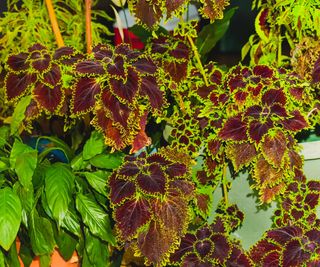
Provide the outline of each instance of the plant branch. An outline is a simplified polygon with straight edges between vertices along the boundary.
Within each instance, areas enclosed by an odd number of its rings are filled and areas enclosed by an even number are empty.
[[[92,51],[92,39],[91,22],[91,11],[92,1],[90,0],[85,0],[85,11],[86,29],[86,38],[87,48],[87,52],[89,55]]]
[[[204,79],[205,85],[208,86],[209,86],[209,85],[206,75],[205,71],[201,62],[200,56],[196,46],[195,45],[191,37],[187,35],[188,40],[191,46],[198,64],[198,66],[202,75]]]
[[[226,207],[228,207],[228,192],[227,179],[226,175],[227,177],[227,164],[225,163],[223,167],[223,172],[222,183],[223,195]]]
[[[50,20],[55,37],[57,43],[59,48],[64,46],[64,42],[59,28],[55,13],[51,0],[45,0],[46,5],[49,15]]]

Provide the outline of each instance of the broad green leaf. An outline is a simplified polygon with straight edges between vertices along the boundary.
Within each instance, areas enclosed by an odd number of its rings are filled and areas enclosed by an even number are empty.
[[[45,255],[40,255],[39,260],[40,258],[40,266],[43,267],[50,267],[51,265],[51,254],[43,254]]]
[[[29,243],[24,243],[22,242],[20,246],[19,255],[25,267],[26,266],[30,266],[31,263],[33,259],[33,257],[30,245]]]
[[[19,180],[24,187],[28,188],[32,186],[32,177],[34,173],[35,169],[37,165],[37,151],[33,149],[27,145],[16,139],[13,145],[10,156],[10,162],[11,168],[13,168],[16,172],[18,176]]]
[[[111,173],[106,171],[104,171],[98,170],[100,171],[92,172],[85,172],[83,173],[85,176],[89,184],[98,192],[105,196],[107,196],[107,192],[106,187],[107,180]]]
[[[92,235],[90,231],[86,228],[85,229],[85,249],[88,256],[89,261],[91,262],[92,266],[100,267],[101,266],[105,266],[106,262],[109,262],[109,257],[108,244],[104,242],[96,236]]]
[[[0,267],[5,267],[5,264],[3,252],[0,250]]]
[[[98,168],[110,169],[114,169],[120,166],[122,163],[123,158],[123,154],[121,153],[112,153],[108,154],[101,154],[96,156],[90,160],[90,163],[94,166]]]
[[[61,223],[61,226],[73,234],[79,237],[81,236],[81,229],[78,215],[77,214],[70,206],[66,214]]]
[[[109,218],[105,211],[91,198],[80,193],[76,196],[76,205],[77,209],[81,215],[83,220],[84,224],[88,226],[90,230],[93,234],[110,243],[114,245],[115,243],[115,239],[112,233]]]
[[[71,200],[74,186],[74,179],[75,179],[74,175],[66,164],[60,163],[55,163],[46,169],[45,178],[45,191],[48,204],[53,216],[60,224],[62,219],[64,218]]]
[[[10,130],[11,129],[7,126],[3,126],[1,127],[0,128],[0,148],[2,148],[7,142],[9,136]]]
[[[9,252],[6,258],[7,262],[7,265],[11,267],[20,267],[20,263],[19,261],[18,254],[16,246],[16,245],[15,241],[10,248]]]
[[[216,20],[214,23],[204,26],[197,38],[195,43],[199,53],[203,57],[213,49],[213,48],[216,44],[224,35],[228,29],[230,24],[230,21],[234,14],[237,7],[234,7],[225,12],[223,19],[219,20]]]
[[[71,162],[71,167],[74,171],[78,171],[84,169],[88,166],[89,163],[83,159],[82,153],[80,153],[80,154],[73,158],[73,160]]]
[[[29,232],[32,249],[35,255],[39,256],[40,255],[44,255],[52,252],[55,246],[54,236],[51,223],[48,219],[39,216],[36,211],[35,211],[31,213],[30,217]]]
[[[72,256],[76,248],[76,246],[78,242],[73,236],[62,229],[60,229],[56,236],[56,239],[58,247],[59,252],[64,259],[64,260],[68,261]]]
[[[22,209],[19,197],[17,195],[12,189],[6,187],[0,190],[0,246],[4,248],[5,250],[9,250],[10,247],[15,240],[20,226],[21,220],[21,215]]]
[[[22,97],[16,106],[14,110],[14,112],[12,116],[12,121],[10,125],[10,131],[11,135],[13,135],[18,132],[22,123],[25,117],[25,112],[28,105],[30,104],[32,97],[31,95],[27,95],[29,96]]]
[[[92,158],[97,155],[102,153],[105,146],[104,141],[104,139],[102,133],[95,131],[93,131],[90,137],[85,144],[83,150],[83,158],[84,160],[88,160]]]
[[[0,172],[2,172],[8,169],[9,169],[9,167],[6,162],[5,162],[1,160],[0,161]]]

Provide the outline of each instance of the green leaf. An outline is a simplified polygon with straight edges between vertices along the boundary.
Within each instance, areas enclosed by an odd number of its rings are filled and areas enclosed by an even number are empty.
[[[1,148],[6,144],[9,137],[10,129],[8,126],[4,126],[0,127],[0,148]]]
[[[71,162],[71,167],[74,171],[78,171],[84,169],[88,166],[88,161],[85,161],[82,156],[82,153],[80,153],[80,154],[73,158],[73,160]]]
[[[73,208],[69,207],[69,208],[66,214],[61,223],[61,226],[73,234],[79,237],[81,236],[81,229],[79,220],[78,216],[76,212]]]
[[[31,211],[33,207],[34,203],[34,192],[32,188],[28,188],[28,189],[24,187],[18,182],[16,182],[13,187],[13,189],[16,193],[19,196],[22,207],[22,222],[26,227],[28,224],[28,215]]]
[[[32,264],[33,258],[32,251],[29,243],[25,243],[21,242],[19,253],[19,255],[25,267],[26,266],[30,266],[31,262]]]
[[[76,205],[77,209],[81,215],[84,223],[88,226],[90,230],[93,234],[110,243],[114,245],[115,243],[115,239],[112,233],[109,218],[105,211],[91,198],[80,193],[76,198]]]
[[[50,267],[51,265],[51,254],[43,254],[45,255],[40,255],[39,260],[40,258],[40,266],[43,267]]]
[[[110,169],[114,169],[118,167],[122,164],[123,156],[123,154],[118,152],[114,153],[106,154],[101,154],[96,156],[90,160],[90,163],[94,166],[98,168]]]
[[[9,167],[6,162],[5,162],[1,160],[0,161],[0,172],[2,172],[8,169],[9,169]]]
[[[17,195],[12,189],[6,187],[0,190],[0,246],[4,248],[5,250],[9,250],[10,247],[15,240],[20,226],[21,220],[21,215],[22,209],[19,197]]]
[[[228,29],[230,24],[230,21],[238,7],[234,7],[225,12],[223,19],[220,20],[216,20],[214,23],[204,26],[197,38],[195,43],[199,53],[203,57],[213,49],[213,48],[217,43],[224,35]]]
[[[13,145],[10,156],[10,163],[11,167],[15,170],[18,176],[19,180],[24,187],[28,188],[32,187],[32,177],[34,173],[35,169],[37,165],[37,151],[28,146],[29,145],[24,144],[17,139],[16,139]]]
[[[152,37],[152,31],[147,30],[147,29],[140,25],[136,24],[133,25],[133,26],[129,28],[130,32],[131,32],[136,36],[140,39],[139,40],[145,44],[147,43],[148,39]],[[164,28],[160,26],[159,27],[156,32],[156,35],[160,35],[162,33],[166,35],[167,33],[168,35],[168,31]]]
[[[27,95],[29,96],[22,97],[16,106],[14,110],[14,112],[12,116],[12,121],[10,125],[10,131],[11,135],[14,135],[19,129],[25,117],[25,112],[28,105],[30,104],[32,97],[31,95]]]
[[[30,222],[29,226],[30,232],[29,232],[32,249],[35,255],[40,256],[38,255],[43,255],[51,253],[53,250],[55,245],[54,236],[51,223],[48,219],[39,216],[36,211],[35,211],[31,213],[30,218]]]
[[[0,250],[0,267],[5,267],[5,264],[3,252]]]
[[[45,191],[48,204],[53,216],[60,224],[62,219],[64,218],[66,213],[68,209],[69,203],[71,202],[72,194],[74,186],[74,179],[75,179],[74,175],[66,164],[60,163],[55,163],[46,169],[45,178]]]
[[[89,260],[92,265],[90,266],[97,266],[95,267],[105,266],[106,262],[110,262],[109,257],[108,245],[104,242],[98,238],[91,234],[91,233],[86,227],[85,230],[85,249]]]
[[[107,196],[106,186],[107,180],[111,173],[106,171],[104,171],[98,170],[100,171],[92,172],[85,172],[83,173],[85,176],[89,184],[98,192],[105,196]]]
[[[83,158],[84,160],[88,160],[92,158],[97,155],[102,153],[105,146],[104,141],[104,139],[102,133],[95,131],[93,131],[90,137],[85,144],[83,150]]]
[[[9,252],[6,258],[8,266],[13,267],[20,267],[20,264],[17,251],[16,245],[15,241],[10,248]]]
[[[78,242],[73,236],[62,229],[61,230],[60,228],[59,233],[57,233],[56,239],[58,247],[59,252],[64,259],[64,260],[68,261],[72,256],[76,248],[76,246]]]

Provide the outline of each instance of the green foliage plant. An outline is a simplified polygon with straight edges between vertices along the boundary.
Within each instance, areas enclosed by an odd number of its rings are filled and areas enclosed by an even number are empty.
[[[73,29],[64,30],[70,21],[59,23],[53,29],[58,45],[36,42],[8,55],[5,65],[4,93],[6,102],[15,106],[9,125],[0,126],[0,266],[17,266],[18,254],[27,267],[35,256],[40,256],[41,266],[49,266],[51,254],[55,248],[68,260],[76,249],[81,266],[117,266],[122,263],[161,266],[318,266],[320,262],[320,221],[316,211],[319,205],[320,191],[320,180],[307,180],[303,172],[304,163],[297,137],[299,133],[313,129],[319,122],[319,106],[320,58],[313,60],[307,75],[303,75],[292,65],[286,64],[277,40],[283,39],[281,28],[290,23],[294,35],[286,35],[287,40],[297,45],[307,38],[317,41],[319,28],[312,28],[313,12],[305,25],[299,18],[300,11],[317,8],[317,3],[299,1],[301,10],[293,6],[287,11],[282,10],[290,1],[254,2],[264,10],[257,15],[257,35],[262,38],[261,19],[266,9],[272,16],[263,17],[273,42],[258,41],[262,52],[261,63],[256,57],[257,48],[252,47],[251,62],[248,66],[240,64],[224,70],[214,62],[207,60],[207,55],[227,29],[235,9],[224,10],[230,1],[198,1],[199,12],[211,22],[198,33],[196,21],[183,21],[182,16],[189,1],[131,0],[126,3],[140,24],[134,30],[144,35],[145,49],[136,51],[128,44],[111,45],[103,43],[95,44],[90,0],[63,6],[77,11],[77,16],[85,18],[85,36],[80,44],[71,37]],[[229,196],[235,181],[227,175],[230,171],[237,180],[237,174],[245,172],[250,182],[252,195],[260,206],[276,205],[269,229],[247,250],[234,233],[242,227],[246,215]],[[166,19],[177,16],[182,18],[175,30],[169,33],[157,26],[164,15]],[[53,2],[50,18],[46,23],[56,24],[54,9],[61,4]],[[20,252],[16,250],[15,241],[18,237],[21,243]]]

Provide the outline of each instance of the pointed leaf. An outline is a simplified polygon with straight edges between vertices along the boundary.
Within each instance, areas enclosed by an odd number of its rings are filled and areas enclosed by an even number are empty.
[[[9,101],[13,100],[25,94],[29,86],[31,86],[36,80],[36,76],[33,74],[23,73],[17,74],[9,73],[6,78],[5,81],[6,96]]]
[[[94,166],[98,168],[110,169],[114,169],[120,166],[123,160],[123,155],[124,154],[115,152],[116,153],[104,154],[100,154],[90,159],[90,163]]]
[[[232,117],[227,120],[219,133],[219,137],[225,140],[230,139],[237,141],[247,140],[246,132],[247,128],[247,126],[245,122],[244,123],[240,117]]]
[[[110,221],[106,212],[98,205],[96,201],[88,196],[82,195],[84,194],[79,193],[76,198],[76,206],[78,211],[81,215],[83,221],[89,228],[92,233],[97,236],[101,238],[101,239],[110,243],[113,245],[115,244],[114,235],[113,237],[111,228]]]
[[[95,172],[83,172],[88,182],[96,191],[105,196],[107,196],[106,184],[109,176],[110,176],[110,172],[99,170]]]
[[[85,61],[84,61],[77,63],[76,67],[76,71],[77,71],[83,74],[103,74],[105,73],[104,69],[102,65],[99,61],[87,60]]]
[[[134,195],[136,191],[136,187],[134,182],[116,178],[115,175],[112,175],[109,182],[110,190],[110,198],[113,204],[118,204],[124,200],[125,199],[129,199]]]
[[[10,188],[6,187],[0,190],[0,245],[3,249],[8,250],[16,239],[18,231],[20,226],[21,220],[21,215],[22,209],[19,197],[10,189]]]
[[[285,134],[281,131],[277,131],[273,136],[267,135],[262,145],[262,150],[265,155],[267,160],[269,161],[277,167],[280,167],[287,147],[287,142]]]
[[[166,178],[164,174],[159,165],[155,164],[152,164],[147,168],[146,173],[148,174],[140,173],[137,177],[137,183],[141,189],[147,193],[154,194],[152,193],[157,193],[164,194],[165,192]]]
[[[102,153],[105,146],[104,144],[104,140],[103,136],[100,132],[94,131],[93,130],[90,137],[85,144],[83,150],[83,158],[84,160],[88,160],[92,158],[97,155]]]
[[[32,97],[31,94],[20,99],[14,110],[14,112],[12,117],[12,121],[10,125],[10,131],[11,135],[14,135],[19,129],[21,125],[21,124],[25,117],[25,113],[27,108],[31,101]]]

